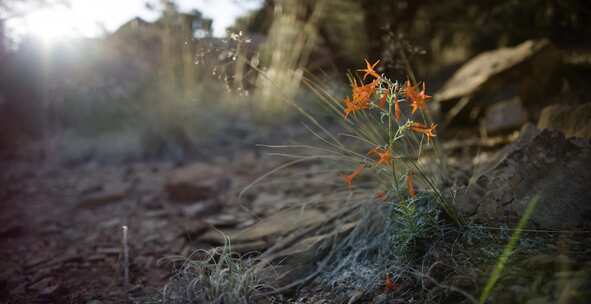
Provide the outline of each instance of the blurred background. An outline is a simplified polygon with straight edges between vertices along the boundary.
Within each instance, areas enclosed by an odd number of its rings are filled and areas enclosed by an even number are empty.
[[[395,79],[406,80],[411,68],[417,80],[427,80],[429,92],[436,97],[433,110],[448,130],[461,129],[471,134],[484,135],[515,130],[528,121],[536,122],[543,106],[552,103],[583,103],[587,97],[590,65],[591,5],[588,1],[567,0],[437,1],[319,0],[181,0],[175,1],[3,0],[0,4],[0,151],[3,158],[22,157],[45,161],[72,164],[93,160],[112,162],[156,158],[178,160],[211,156],[213,147],[229,153],[241,145],[249,146],[297,124],[297,113],[288,103],[294,102],[319,114],[317,99],[302,83],[307,79],[322,85],[339,98],[347,94],[346,72],[362,67],[364,57],[373,61],[380,59],[380,70]],[[469,64],[477,65],[462,76],[458,68]],[[484,52],[493,52],[475,63],[469,61]]]
[[[540,191],[549,198],[541,205],[551,224],[572,224],[589,220],[589,148],[568,137],[591,138],[591,5],[590,0],[175,0],[0,0],[0,247],[0,303],[127,303],[131,294],[156,296],[175,274],[173,265],[161,263],[163,256],[190,256],[195,250],[224,245],[230,235],[234,251],[241,253],[263,252],[297,229],[333,237],[331,224],[309,230],[322,221],[345,224],[333,216],[349,217],[347,204],[375,200],[376,187],[368,176],[357,178],[360,191],[350,191],[342,180],[356,165],[349,156],[331,161],[333,147],[312,134],[318,127],[298,111],[302,108],[334,135],[364,147],[347,146],[355,151],[367,151],[367,144],[342,135],[342,114],[334,115],[317,93],[332,96],[338,101],[351,94],[347,74],[365,67],[364,59],[379,63],[377,70],[393,80],[425,80],[431,112],[448,168],[438,167],[433,173],[441,176],[441,189],[453,194],[458,210],[487,219],[518,219],[531,194]],[[498,291],[508,299],[519,302],[525,291],[564,295],[556,286],[589,290],[575,281],[562,281],[568,265],[588,265],[588,239],[569,245],[556,233],[559,262],[531,264],[518,279],[522,284]],[[454,245],[446,246],[460,259],[434,263],[454,267],[427,267],[450,281],[444,284],[472,292],[480,289],[474,276],[487,267],[481,257],[497,258],[510,233],[503,228],[498,233],[506,236],[489,241],[478,231],[465,246],[473,255],[457,254]],[[121,262],[121,226],[129,227],[130,266]],[[584,259],[564,263],[564,252],[579,249]],[[427,290],[423,281],[407,284],[438,298],[437,288]],[[265,149],[256,144],[285,145],[299,143],[298,149]],[[337,284],[353,294],[349,302],[359,299],[359,287]],[[431,168],[431,146],[425,146],[425,167]],[[538,132],[530,123],[564,132]],[[297,266],[327,264],[295,259]],[[500,163],[497,154],[506,150],[512,153]],[[307,156],[325,152],[328,160],[313,158]],[[129,266],[131,286],[121,269]],[[476,266],[455,267],[461,259]],[[575,267],[571,269],[573,278],[583,278]],[[421,299],[401,288],[408,299]],[[294,256],[308,256],[307,251],[296,250]],[[320,302],[310,295],[309,303]],[[414,180],[421,192],[420,178]]]

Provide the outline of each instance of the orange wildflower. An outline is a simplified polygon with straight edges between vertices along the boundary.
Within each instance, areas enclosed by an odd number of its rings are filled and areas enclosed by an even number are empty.
[[[367,154],[368,156],[377,155],[380,150],[383,149],[382,147],[378,146],[371,148],[368,152]]]
[[[389,272],[386,276],[385,283],[385,293],[394,291],[395,287],[395,286],[394,282],[390,273]]]
[[[369,150],[368,153],[369,156],[374,155],[378,156],[377,164],[389,165],[391,163],[391,159],[392,159],[390,150],[380,147],[375,147]]]
[[[353,80],[352,85],[352,100],[347,97],[344,101],[345,105],[345,110],[344,114],[346,119],[350,114],[361,110],[368,109],[370,105],[370,99],[374,93],[378,83],[377,80],[375,80],[368,84],[364,85],[359,85],[356,80]]]
[[[379,159],[377,162],[377,164],[381,164],[388,165],[391,163],[391,154],[389,150],[387,150],[381,153],[378,153],[380,158]]]
[[[367,76],[372,76],[376,78],[376,79],[380,78],[380,76],[374,69],[376,65],[380,62],[380,60],[376,61],[373,65],[369,63],[367,59],[365,59],[366,67],[365,69],[360,69],[357,71],[365,72],[363,79],[365,80]]]
[[[437,126],[437,124],[432,123],[430,127],[428,127],[420,123],[413,122],[410,128],[413,131],[424,134],[428,139],[429,141],[432,137],[436,137],[436,134],[433,133],[435,129]]]
[[[379,102],[379,107],[383,109],[385,109],[385,106],[387,102],[388,94],[384,93],[380,99]]]
[[[413,115],[418,109],[426,109],[426,101],[433,97],[428,95],[426,93],[425,83],[423,81],[423,89],[419,92],[417,92],[417,87],[411,85],[410,81],[407,80],[405,84],[405,91],[406,95],[410,101]]]
[[[412,101],[417,95],[416,87],[411,85],[410,79],[405,82],[405,93],[408,98]]]
[[[351,101],[347,96],[344,100],[345,107],[344,114],[345,119],[347,119],[349,115],[357,110],[357,108],[356,104]]]
[[[413,176],[412,172],[409,172],[407,175],[407,186],[409,194],[412,197],[416,197],[416,193],[414,187],[413,180]]]
[[[396,121],[399,122],[400,120],[401,111],[400,108],[398,100],[396,94],[394,97],[395,113],[394,111]]]
[[[365,85],[358,85],[354,79],[352,86],[352,94],[353,102],[362,105],[367,105],[369,108],[369,101],[372,96],[373,95],[378,84],[377,80],[372,81],[372,82]]]
[[[413,115],[418,109],[425,109],[426,107],[426,101],[430,99],[431,99],[432,96],[427,95],[425,89],[425,83],[423,83],[423,88],[421,92],[415,94],[412,98],[412,102],[411,106]]]
[[[363,165],[359,165],[350,175],[347,175],[343,177],[345,182],[347,185],[350,190],[352,187],[353,178],[354,178],[361,173],[364,168],[364,166]]]
[[[374,198],[378,199],[382,201],[385,201],[387,197],[385,192],[381,191],[377,193],[376,193],[374,197]]]

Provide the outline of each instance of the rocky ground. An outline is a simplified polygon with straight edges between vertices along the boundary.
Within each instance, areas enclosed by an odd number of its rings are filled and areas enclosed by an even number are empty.
[[[254,188],[238,200],[238,192],[255,179],[278,164],[275,159],[260,160],[253,154],[246,154],[232,161],[222,159],[208,164],[199,162],[176,166],[167,162],[153,162],[114,166],[103,166],[93,163],[73,168],[46,168],[33,166],[30,162],[5,163],[2,178],[2,258],[1,297],[3,302],[16,303],[48,302],[57,303],[115,303],[124,300],[122,287],[121,258],[122,226],[128,226],[131,263],[132,293],[144,293],[162,288],[171,274],[170,264],[158,262],[167,256],[188,255],[195,249],[220,245],[214,229],[240,229],[254,224],[256,220],[297,201],[308,200],[312,202],[319,199],[316,188],[320,184],[327,188],[327,181],[307,178],[300,182],[281,180]],[[294,169],[303,177],[320,169],[316,166],[307,166]],[[267,244],[256,239],[243,250],[263,249]],[[323,215],[319,210],[315,216]],[[290,196],[286,192],[297,193]]]
[[[221,157],[216,159],[175,164],[170,162],[139,162],[122,165],[103,165],[93,163],[67,168],[35,166],[28,162],[3,163],[2,178],[2,267],[0,297],[4,303],[111,303],[159,301],[158,295],[175,273],[174,256],[188,257],[197,249],[207,249],[224,244],[223,233],[231,238],[233,251],[244,254],[263,254],[263,259],[284,267],[277,268],[273,280],[285,285],[305,279],[306,283],[284,294],[274,296],[276,302],[297,303],[322,303],[368,301],[379,303],[401,303],[410,299],[426,299],[418,295],[441,284],[473,293],[482,285],[508,239],[511,230],[494,231],[478,228],[453,232],[453,239],[437,239],[428,253],[429,259],[426,275],[435,281],[430,283],[406,270],[396,275],[396,291],[384,293],[383,282],[375,282],[371,291],[352,288],[342,291],[346,280],[336,289],[326,288],[326,276],[305,277],[320,270],[319,261],[332,258],[327,241],[341,238],[360,226],[360,217],[350,215],[351,202],[369,200],[370,194],[361,192],[353,195],[345,191],[336,171],[314,162],[286,169],[241,193],[252,182],[285,160],[245,152],[232,159]],[[589,155],[589,146],[579,140],[567,140],[557,131],[539,131],[530,126],[516,142],[502,150],[496,148],[479,156],[486,169],[477,174],[477,188],[461,186],[471,169],[457,165],[466,161],[456,157],[449,159],[456,179],[450,188],[455,190],[457,207],[475,220],[474,224],[501,217],[509,226],[522,214],[524,201],[530,197],[531,189],[540,189],[561,198],[560,202],[548,199],[533,219],[541,228],[574,231],[588,223],[586,199],[582,199],[586,171],[581,164]],[[525,272],[539,264],[571,267],[562,276],[588,276],[589,252],[584,243],[589,240],[589,233],[572,233],[528,234],[522,256],[511,271],[523,284],[505,283],[511,288],[531,288],[518,269]],[[122,226],[127,226],[130,252],[130,281],[129,294],[123,288]],[[450,142],[444,147],[457,155],[470,154],[454,152],[457,145],[466,149],[469,145]],[[554,168],[556,181],[549,183],[542,168]],[[561,183],[563,168],[568,168],[573,183]],[[476,150],[491,147],[490,142],[475,143]],[[560,148],[544,149],[546,141],[553,141]],[[571,281],[582,289],[588,280]],[[517,179],[522,182],[513,185],[505,181]],[[548,296],[537,291],[533,296]],[[443,298],[437,290],[437,299]]]
[[[482,54],[464,65],[436,96],[443,107],[442,128],[449,132],[442,145],[447,157],[448,172],[442,180],[441,190],[466,221],[460,228],[437,213],[437,224],[411,239],[413,251],[394,256],[391,240],[403,234],[390,217],[397,203],[377,201],[370,187],[347,191],[336,167],[318,161],[306,162],[282,170],[252,186],[256,179],[287,161],[253,152],[254,142],[234,147],[223,146],[237,137],[260,133],[258,129],[223,132],[225,144],[214,141],[196,154],[209,157],[191,161],[140,161],[108,164],[91,161],[56,166],[39,161],[13,159],[0,161],[0,255],[0,303],[162,303],[164,285],[173,303],[188,303],[193,295],[187,295],[187,286],[196,282],[211,289],[218,286],[208,281],[220,274],[226,284],[231,278],[252,287],[259,281],[274,287],[257,289],[259,303],[475,303],[533,197],[541,196],[527,227],[513,249],[491,299],[491,303],[590,303],[591,291],[591,212],[589,191],[591,151],[589,102],[570,105],[559,104],[544,108],[538,87],[552,87],[545,77],[530,79],[522,75],[546,75],[538,69],[553,71],[559,65],[555,49],[544,40]],[[198,261],[211,256],[211,263],[199,266],[204,276],[182,270],[183,263],[191,256]],[[480,113],[480,134],[474,134],[475,126],[454,131],[455,124],[467,123],[467,113]],[[500,89],[515,85],[515,76],[522,80],[519,96],[492,98]],[[425,224],[430,208],[428,200],[417,207],[422,213],[415,223]],[[123,226],[128,228],[129,266],[124,264]],[[232,250],[244,258],[208,250],[225,246],[229,237]],[[129,269],[129,287],[125,288],[124,269]],[[257,257],[256,264],[241,265],[251,257]],[[224,266],[217,270],[208,268],[210,264]],[[527,123],[539,117],[537,127]]]

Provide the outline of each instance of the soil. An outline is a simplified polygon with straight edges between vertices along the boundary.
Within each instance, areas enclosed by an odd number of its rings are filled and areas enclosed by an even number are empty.
[[[69,168],[45,166],[27,161],[7,161],[2,164],[1,221],[0,231],[1,245],[0,303],[128,303],[123,286],[122,263],[122,226],[127,226],[129,239],[131,294],[137,295],[155,293],[164,286],[172,272],[172,264],[161,262],[163,258],[190,253],[195,248],[212,246],[194,241],[211,227],[239,227],[255,223],[252,215],[240,211],[237,193],[247,184],[276,164],[274,160],[258,161],[254,155],[245,153],[245,157],[233,162],[223,159],[211,162],[211,166],[232,180],[232,187],[225,193],[205,201],[187,203],[170,201],[164,187],[166,177],[176,166],[168,162],[146,162],[121,165],[101,165],[94,163]],[[108,192],[110,188],[124,189],[119,196]],[[86,199],[94,195],[94,200]]]
[[[0,163],[1,200],[0,251],[0,303],[130,303],[145,303],[148,297],[159,303],[158,295],[174,273],[173,256],[189,256],[194,250],[220,245],[219,241],[205,238],[217,229],[236,231],[252,225],[262,218],[296,201],[335,199],[333,190],[342,187],[337,172],[327,172],[318,164],[312,163],[293,167],[283,174],[297,179],[276,178],[249,191],[239,199],[239,191],[262,175],[286,160],[265,157],[246,149],[229,157],[179,163],[163,161],[148,161],[119,164],[86,163],[75,166],[53,166],[29,160],[5,160]],[[436,265],[456,265],[429,274],[446,284],[473,291],[483,286],[511,232],[472,229],[456,240],[432,247],[439,249],[429,253]],[[570,237],[545,235],[542,239],[533,234],[523,239],[534,249],[522,251],[523,259],[516,260],[509,268],[516,278],[502,281],[511,295],[524,294],[515,287],[528,289],[545,265],[563,265],[561,246],[572,250],[566,262],[578,265],[573,271],[563,273],[575,275],[591,273],[589,253],[583,244],[588,242],[589,234]],[[338,294],[315,281],[287,298],[280,296],[276,298],[278,303],[333,303],[336,298],[345,303],[356,297],[360,302],[389,303],[402,303],[425,291],[425,279],[407,276],[396,282],[401,290],[387,295],[382,287],[378,290]],[[182,194],[179,201],[169,184],[172,175],[182,178],[186,173],[179,174],[179,169],[199,168],[197,175],[209,177],[217,182],[207,183]],[[125,290],[123,270],[123,226],[128,227],[130,286]],[[532,296],[551,296],[546,291],[558,278],[537,286]],[[245,250],[262,250],[270,244],[264,242],[246,243]],[[570,280],[582,286],[589,286],[589,280]],[[428,294],[450,299],[447,295],[429,291]],[[570,244],[548,247],[566,239]]]

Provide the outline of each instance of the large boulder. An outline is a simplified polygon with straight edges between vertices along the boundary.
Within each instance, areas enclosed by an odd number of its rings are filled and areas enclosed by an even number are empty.
[[[508,122],[505,117],[497,115],[500,111],[512,109],[517,103],[513,102],[491,109],[490,107],[500,102],[518,99],[528,109],[543,106],[554,91],[551,81],[562,60],[560,51],[547,40],[528,40],[516,46],[501,48],[482,53],[465,63],[444,85],[434,96],[445,116],[445,125],[454,120],[459,120],[465,123],[475,123],[486,114],[484,123],[492,127],[492,131],[508,131],[522,127],[518,122],[524,120],[524,116],[517,111]],[[501,124],[496,124],[499,119]]]
[[[558,63],[559,57],[556,50],[549,41],[545,40],[528,40],[514,47],[501,48],[479,54],[462,66],[442,88],[435,94],[434,98],[441,102],[473,95],[484,89],[501,86],[512,80],[509,74],[514,71],[519,72],[526,72],[517,70],[528,70],[531,72],[520,76],[535,77],[545,76],[534,72],[542,68],[546,75],[554,69]]]
[[[591,171],[589,167],[591,160],[591,144],[590,140],[574,139],[567,139],[561,132],[552,130],[539,130],[529,124],[523,131],[520,138],[502,151],[496,162],[477,175],[475,182],[461,189],[456,194],[455,204],[464,215],[475,216],[479,221],[498,223],[516,223],[523,214],[531,198],[539,193],[540,201],[530,220],[536,226],[549,229],[570,228],[588,225],[591,219]]]
[[[548,106],[543,109],[538,122],[538,128],[543,129],[551,129],[558,130],[564,133],[566,137],[578,137],[590,139],[591,137],[591,102],[579,105],[564,105],[560,104]]]

